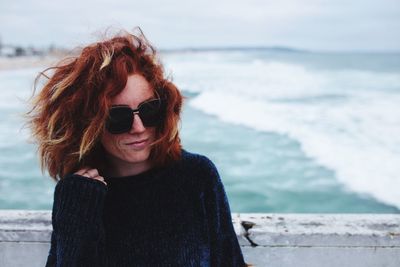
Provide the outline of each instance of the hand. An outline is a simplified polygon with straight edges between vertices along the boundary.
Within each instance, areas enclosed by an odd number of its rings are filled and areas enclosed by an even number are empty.
[[[108,185],[107,184],[102,176],[100,176],[97,170],[98,169],[92,169],[88,167],[84,168],[83,168],[74,173],[75,174],[76,174],[100,181],[106,185]]]

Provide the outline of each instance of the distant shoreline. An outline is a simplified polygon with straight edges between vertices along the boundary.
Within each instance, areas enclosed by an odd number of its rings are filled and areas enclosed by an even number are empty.
[[[38,67],[42,67],[44,68],[55,64],[59,59],[58,57],[50,56],[22,56],[20,57],[0,57],[0,71],[11,70],[22,69],[27,68]]]
[[[400,56],[400,52],[386,52],[382,53],[376,52],[325,52],[311,51],[281,47],[207,47],[201,48],[188,48],[166,49],[159,49],[158,51],[160,55],[165,54],[165,55],[172,54],[191,54],[215,52],[220,53],[224,52],[228,53],[237,52],[246,52],[269,51],[277,53],[290,54],[302,54],[307,55],[323,54],[329,56],[342,56],[340,57],[351,55],[360,56],[365,55],[372,56],[370,55],[377,56],[384,55],[388,56],[392,55],[397,57]],[[39,56],[30,55],[9,57],[0,56],[0,71],[38,67],[46,68],[55,65],[63,58],[75,55],[71,52],[63,51],[61,52],[51,53]]]

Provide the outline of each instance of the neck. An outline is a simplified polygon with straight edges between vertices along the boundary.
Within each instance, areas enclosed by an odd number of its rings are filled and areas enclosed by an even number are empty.
[[[112,156],[108,156],[109,162],[109,167],[106,172],[109,177],[120,177],[131,176],[139,174],[148,170],[152,168],[153,166],[149,160],[147,160],[143,162],[137,163],[133,163],[120,160],[122,159],[117,159]]]

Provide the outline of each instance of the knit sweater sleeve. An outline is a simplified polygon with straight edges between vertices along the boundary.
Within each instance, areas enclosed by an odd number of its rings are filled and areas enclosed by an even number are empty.
[[[107,189],[105,185],[98,181],[79,175],[67,175],[64,179],[60,180],[55,187],[53,208],[52,213],[52,221],[53,231],[51,241],[51,247],[47,261],[46,266],[106,266],[106,261],[104,254],[105,247],[104,238],[105,240],[104,227],[102,221],[102,212]]]
[[[210,240],[211,266],[230,266],[234,267],[239,266],[246,266],[240,246],[233,227],[230,208],[227,196],[222,182],[215,166],[208,158],[207,161],[207,168],[206,187],[204,193],[204,199],[209,229]]]

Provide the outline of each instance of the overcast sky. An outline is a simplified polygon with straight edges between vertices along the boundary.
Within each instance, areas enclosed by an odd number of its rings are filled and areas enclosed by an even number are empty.
[[[400,51],[400,0],[221,0],[204,0],[200,1],[180,0],[153,1],[143,0],[71,0],[67,1],[47,0],[21,0],[11,1],[1,0],[0,5],[0,37],[3,43],[42,46],[52,44],[70,47],[96,41],[102,32],[108,27],[131,29],[135,26],[140,26],[150,41],[158,48],[245,46],[285,46],[302,49],[324,51]]]

